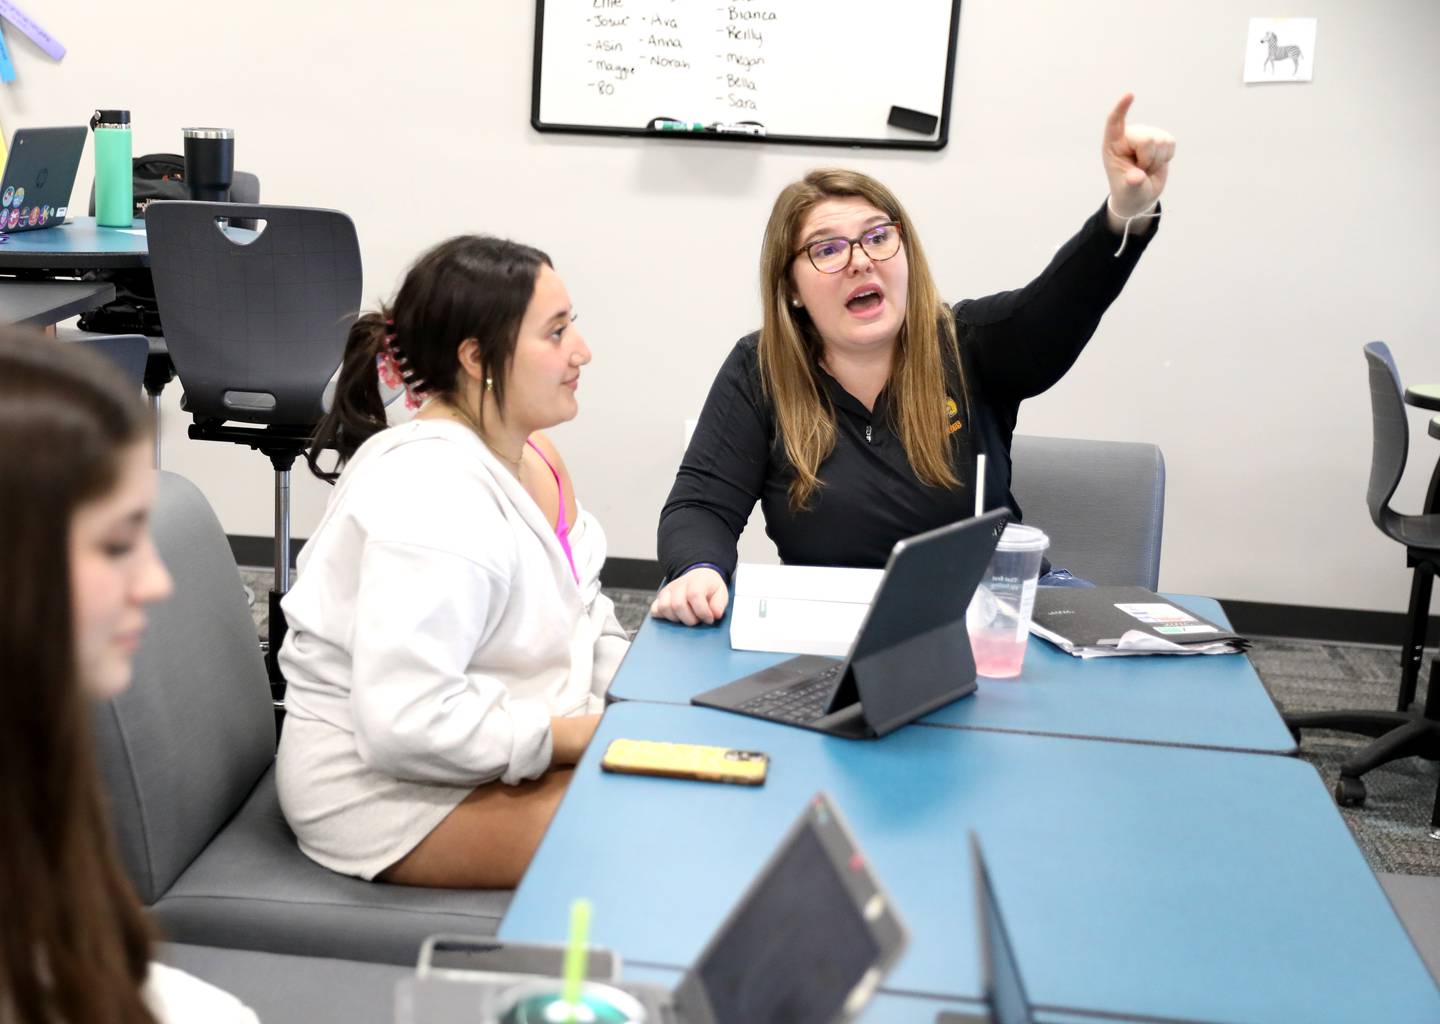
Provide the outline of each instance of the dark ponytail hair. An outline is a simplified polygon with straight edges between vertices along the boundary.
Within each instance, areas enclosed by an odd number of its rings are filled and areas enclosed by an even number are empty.
[[[91,702],[84,689],[77,660],[69,552],[71,523],[78,507],[105,496],[120,479],[124,451],[149,439],[153,424],[135,386],[95,353],[6,328],[0,331],[0,592],[7,595],[6,613],[0,617],[0,834],[0,903],[6,922],[0,937],[0,1020],[54,1024],[90,1021],[155,1024],[140,994],[149,970],[152,932],[114,851],[90,730]]]
[[[314,475],[333,483],[343,466],[366,440],[387,426],[376,363],[388,344],[408,390],[430,396],[455,396],[460,383],[459,345],[467,339],[476,338],[485,375],[493,380],[493,398],[503,411],[505,386],[521,322],[533,294],[540,266],[553,266],[546,253],[526,245],[489,236],[464,235],[448,239],[419,258],[407,274],[392,305],[360,316],[350,330],[331,411],[321,420],[306,458]],[[327,472],[317,464],[321,453],[328,448],[339,452],[335,470]]]

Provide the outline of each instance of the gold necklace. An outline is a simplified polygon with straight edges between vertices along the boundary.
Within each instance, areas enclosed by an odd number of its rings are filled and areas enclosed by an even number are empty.
[[[481,435],[480,440],[499,458],[508,465],[513,467],[517,478],[519,476],[521,464],[523,460],[523,449],[520,457],[512,460],[493,445],[485,438]]]
[[[490,442],[479,425],[467,411],[445,400],[442,406],[471,429],[487,448],[506,464],[512,467],[518,479],[523,459],[523,447],[520,457],[512,459],[503,453]]]

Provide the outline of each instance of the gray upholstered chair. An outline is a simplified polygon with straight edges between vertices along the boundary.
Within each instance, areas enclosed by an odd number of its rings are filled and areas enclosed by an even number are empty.
[[[302,855],[280,812],[274,778],[275,732],[265,671],[235,565],[221,526],[201,493],[187,479],[161,473],[153,526],[157,546],[175,581],[174,596],[152,610],[130,689],[96,711],[97,743],[123,862],[140,895],[166,936],[180,943],[412,965],[424,937],[436,933],[494,934],[510,892],[423,889],[368,882],[332,873]]]
[[[172,944],[158,947],[156,959],[210,983],[235,996],[256,1013],[265,1024],[322,1024],[342,1021],[346,1024],[392,1024],[396,1019],[396,986],[402,979],[414,975],[415,968],[306,956],[282,955],[255,951]]]
[[[1082,440],[1016,435],[1012,445],[1012,489],[1027,523],[1045,530],[1051,541],[1047,556],[1054,565],[1070,570],[1075,575],[1103,585],[1137,585],[1157,590],[1164,514],[1165,472],[1163,455],[1154,444]]]
[[[76,332],[57,339],[62,343],[80,345],[98,353],[115,365],[129,379],[133,381],[137,389],[143,385],[149,352],[149,339],[142,335],[134,334],[111,335]]]
[[[1440,985],[1440,877],[1378,873],[1377,877],[1393,907],[1435,980]]]

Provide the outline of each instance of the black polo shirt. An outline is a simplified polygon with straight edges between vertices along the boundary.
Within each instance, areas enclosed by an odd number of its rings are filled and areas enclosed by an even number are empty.
[[[968,408],[953,366],[947,372],[952,465],[960,484],[952,488],[927,486],[916,477],[892,422],[889,386],[879,394],[872,413],[825,371],[816,368],[816,380],[836,419],[836,444],[817,472],[822,483],[803,512],[790,509],[788,489],[795,473],[779,437],[774,410],[761,385],[756,332],[740,340],[725,361],[712,387],[660,518],[658,544],[661,567],[670,579],[697,563],[715,563],[729,577],[737,563],[736,542],[757,500],[762,504],[767,531],[787,564],[882,567],[896,541],[974,514],[976,454],[987,455],[985,508],[1009,507],[1018,519],[1022,513],[1010,490],[1010,447],[1020,402],[1051,387],[1073,364],[1159,227],[1155,219],[1145,237],[1131,239],[1120,257],[1103,206],[1057,254],[1042,274],[1023,289],[958,303],[953,309],[969,395]]]

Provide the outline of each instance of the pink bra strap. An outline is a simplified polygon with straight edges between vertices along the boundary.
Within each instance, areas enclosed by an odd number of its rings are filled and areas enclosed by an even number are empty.
[[[567,518],[563,485],[557,471],[537,445],[527,439],[527,444],[535,451],[550,471],[556,483],[559,503],[556,528],[556,535],[571,567],[572,575],[578,584],[579,578],[568,536],[570,527]]]

